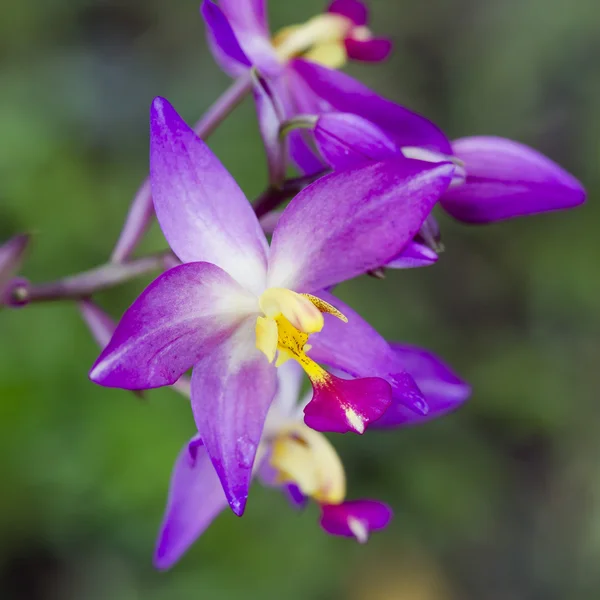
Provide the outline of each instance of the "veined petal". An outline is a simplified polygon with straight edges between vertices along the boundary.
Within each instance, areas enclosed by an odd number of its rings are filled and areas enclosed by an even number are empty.
[[[363,26],[367,24],[368,20],[368,10],[365,4],[357,0],[334,0],[328,7],[327,12],[339,14],[348,18],[357,26]]]
[[[359,543],[365,543],[368,539],[370,532],[384,529],[389,523],[393,515],[392,509],[387,504],[374,500],[362,500],[346,501],[341,504],[333,505],[322,505],[320,526],[329,534],[347,537],[355,537]]]
[[[265,0],[219,0],[219,6],[227,18],[244,53],[250,60],[263,74],[274,75],[281,71],[282,66],[278,59],[270,38],[268,27]]]
[[[273,234],[269,264],[268,287],[280,287],[307,292],[323,289],[381,266],[399,254],[415,235],[441,194],[449,186],[454,166],[447,164],[434,164],[408,160],[400,157],[324,176],[298,194],[284,211]]]
[[[380,62],[388,58],[392,51],[393,45],[390,39],[381,37],[365,39],[357,39],[350,37],[344,41],[347,54],[350,59],[366,62]]]
[[[344,170],[363,165],[371,161],[381,161],[399,155],[401,150],[382,130],[370,122],[356,115],[349,113],[325,113],[318,118],[314,131],[315,142],[322,156],[334,170]]]
[[[233,178],[208,147],[184,122],[167,100],[155,98],[151,112],[151,151],[150,156],[152,192],[158,220],[169,244],[182,262],[203,261],[210,262],[222,268],[247,289],[259,294],[264,288],[265,272],[267,260],[267,242],[250,204]]]
[[[405,344],[391,343],[390,345],[396,357],[398,368],[403,368],[412,376],[427,400],[429,411],[427,415],[417,415],[398,402],[394,402],[377,422],[373,423],[371,427],[384,428],[415,425],[438,418],[459,408],[471,396],[471,386],[456,375],[450,367],[440,358],[428,350]]]
[[[219,6],[210,0],[203,0],[201,7],[201,14],[206,24],[207,42],[216,61],[226,73],[233,77],[237,77],[253,65],[243,51],[227,18]]]
[[[207,263],[187,263],[169,270],[153,281],[124,314],[110,342],[98,358],[90,373],[90,378],[101,385],[129,389],[146,389],[172,384],[204,355],[230,335],[244,318],[257,310],[257,300],[217,266]]]
[[[385,268],[403,269],[429,266],[436,263],[438,259],[438,254],[433,250],[424,244],[413,241],[409,243],[401,253],[397,257],[386,263]]]
[[[255,319],[251,318],[239,326],[235,333],[223,341],[195,365],[192,376],[192,408],[198,430],[214,465],[232,510],[236,515],[241,516],[245,508],[252,471],[267,412],[276,392],[276,370],[255,346]]]
[[[206,451],[198,436],[184,446],[175,463],[172,474],[167,505],[158,537],[154,558],[154,565],[160,569],[168,569],[179,559],[212,522],[227,506],[227,501],[215,470]]]
[[[348,317],[348,323],[343,323],[325,314],[325,325],[322,331],[311,336],[310,341],[312,347],[308,354],[315,361],[343,371],[354,377],[383,377],[392,387],[392,403],[389,410],[398,403],[421,415],[428,414],[428,406],[424,396],[385,339],[376,331],[355,311],[337,298],[326,292],[320,290],[319,296],[336,307]]]
[[[482,137],[461,138],[451,144],[456,157],[464,162],[467,177],[465,183],[448,190],[441,199],[442,207],[458,220],[470,223],[488,223],[520,216],[570,208],[580,205],[585,199],[585,191],[580,182],[554,162],[540,153],[520,143],[502,138]]]
[[[438,127],[422,116],[376,94],[366,86],[344,73],[330,69],[309,61],[296,59],[290,65],[304,80],[315,96],[317,104],[322,108],[319,112],[335,111],[356,114],[377,125],[393,139],[398,146],[420,146],[446,154],[452,154],[450,143]]]

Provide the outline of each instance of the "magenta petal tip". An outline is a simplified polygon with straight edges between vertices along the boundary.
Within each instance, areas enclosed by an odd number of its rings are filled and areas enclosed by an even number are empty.
[[[355,537],[359,543],[366,543],[371,532],[383,529],[390,523],[394,512],[387,504],[374,500],[356,500],[354,501],[347,501],[337,505],[322,505],[320,524],[325,531],[332,535],[347,537]]]

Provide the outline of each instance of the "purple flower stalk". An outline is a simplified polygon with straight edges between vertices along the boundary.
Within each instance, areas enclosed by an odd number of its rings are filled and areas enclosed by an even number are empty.
[[[89,376],[100,385],[130,389],[145,389],[172,384],[192,366],[192,407],[198,430],[235,514],[243,514],[251,472],[268,408],[276,392],[276,366],[292,358],[301,365],[311,380],[314,396],[304,410],[306,424],[321,431],[361,432],[381,416],[395,398],[424,414],[428,407],[411,377],[402,370],[393,374],[370,360],[368,342],[387,344],[379,336],[351,341],[357,352],[365,353],[365,366],[379,366],[383,376],[351,372],[355,379],[343,380],[327,372],[308,356],[309,338],[323,330],[326,316],[343,325],[347,318],[326,297],[324,289],[370,270],[396,256],[413,237],[452,177],[453,165],[394,159],[323,177],[303,190],[287,207],[274,230],[270,248],[253,210],[235,181],[206,146],[183,121],[167,101],[157,97],[151,109],[151,181],[156,214],[169,245],[183,264],[169,270],[153,282],[125,313],[110,342],[96,362]],[[327,362],[336,363],[334,355],[325,351]],[[327,342],[335,348],[335,340],[326,335]]]
[[[266,486],[278,489],[286,495],[293,506],[303,507],[310,498],[319,504],[321,512],[320,525],[327,533],[354,538],[361,543],[366,542],[370,533],[386,527],[392,516],[390,506],[375,500],[346,500],[346,481],[343,464],[333,447],[323,435],[307,427],[302,421],[302,409],[310,402],[310,396],[299,401],[301,382],[301,370],[296,362],[289,361],[279,369],[277,392],[269,410],[257,453],[252,475]],[[167,506],[157,542],[154,563],[160,569],[170,568],[228,505],[218,476],[200,437],[194,437],[182,450],[174,466]],[[427,397],[434,406],[455,408],[469,396],[469,387],[433,354],[417,348],[395,345],[397,350],[420,386],[427,391]],[[413,413],[403,421],[398,421],[397,426],[404,426],[419,422],[419,417]]]

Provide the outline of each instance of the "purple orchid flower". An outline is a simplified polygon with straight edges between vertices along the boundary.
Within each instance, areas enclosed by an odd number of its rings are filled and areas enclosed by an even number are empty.
[[[293,506],[303,507],[310,498],[319,504],[321,511],[321,526],[327,533],[355,538],[362,543],[366,542],[370,532],[385,528],[391,519],[392,511],[386,504],[373,500],[346,501],[346,479],[342,462],[330,442],[321,434],[307,427],[302,421],[302,408],[309,403],[310,396],[299,402],[302,371],[296,362],[290,361],[278,370],[278,388],[268,413],[252,475],[265,486],[278,489],[286,495]],[[157,568],[166,569],[172,566],[228,505],[218,476],[200,437],[196,436],[182,450],[174,465],[167,505],[156,547],[154,563]]]
[[[269,84],[287,120],[299,114],[339,110],[338,104],[350,103],[355,110],[343,109],[348,112],[355,112],[392,129],[396,138],[402,145],[411,146],[426,140],[430,149],[450,154],[450,146],[441,131],[427,119],[379,96],[352,78],[334,70],[344,65],[347,59],[375,62],[385,59],[391,50],[391,43],[387,39],[373,37],[367,27],[368,13],[364,4],[356,0],[335,0],[324,14],[318,15],[302,25],[287,27],[271,38],[268,29],[265,0],[220,0],[218,6],[210,0],[204,0],[201,10],[206,24],[209,45],[215,59],[225,72],[234,77],[239,77],[253,67],[269,80]],[[314,153],[304,131],[293,131],[288,137],[290,155],[300,170],[307,174],[319,173],[324,167],[322,160]],[[330,93],[320,96],[314,90],[320,87]]]
[[[200,436],[220,478],[233,511],[239,515],[244,511],[252,467],[267,412],[275,392],[276,366],[291,358],[299,362],[310,378],[314,394],[304,411],[306,424],[319,430],[362,433],[369,423],[380,418],[394,396],[423,414],[428,407],[410,376],[403,372],[391,374],[390,380],[369,376],[349,381],[331,375],[307,356],[309,336],[323,329],[325,313],[343,322],[347,320],[319,291],[361,274],[395,256],[411,240],[452,177],[453,165],[394,159],[323,177],[295,197],[281,216],[269,246],[256,216],[236,182],[207,147],[184,122],[165,99],[156,98],[151,109],[151,182],[156,214],[169,245],[182,263],[159,276],[126,311],[111,340],[91,369],[90,378],[101,385],[131,389],[147,389],[172,384],[192,366],[192,408]],[[352,344],[363,348],[363,340],[357,338]]]
[[[453,160],[457,165],[452,183],[440,199],[441,206],[456,219],[468,223],[489,223],[516,217],[576,207],[585,201],[585,191],[580,182],[555,163],[538,152],[518,142],[496,137],[468,137],[452,142],[450,155],[429,150],[423,146],[401,146],[385,131],[355,114],[341,113],[330,113],[313,118],[315,143],[324,159],[333,169],[341,170],[402,154],[408,158],[435,162]]]

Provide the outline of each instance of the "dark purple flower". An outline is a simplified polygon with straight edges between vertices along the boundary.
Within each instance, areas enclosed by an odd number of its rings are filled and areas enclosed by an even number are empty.
[[[306,355],[308,337],[324,328],[324,314],[342,322],[347,319],[333,305],[312,294],[365,272],[393,258],[411,240],[452,177],[453,165],[393,159],[325,176],[303,190],[285,209],[274,231],[270,248],[253,210],[233,178],[166,100],[157,98],[151,110],[151,181],[156,214],[169,245],[183,264],[169,270],[152,282],[124,315],[111,340],[94,365],[90,377],[102,386],[142,389],[174,384],[192,366],[192,406],[198,430],[236,515],[243,513],[252,469],[263,426],[276,386],[275,356],[278,365],[290,358],[300,363],[312,381],[315,405],[307,408],[307,419],[330,430],[363,432],[367,425],[380,417],[391,400],[392,391],[408,405],[426,413],[426,404],[409,376],[401,373],[402,385],[394,392],[395,379],[388,383],[370,375],[348,382],[329,374]],[[352,342],[362,349],[364,340],[356,339]]]

